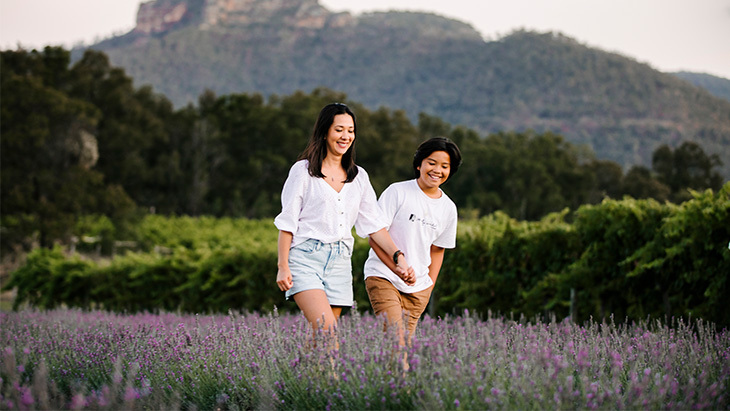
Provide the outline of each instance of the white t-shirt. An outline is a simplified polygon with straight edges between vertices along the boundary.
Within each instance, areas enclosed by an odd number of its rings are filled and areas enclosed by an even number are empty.
[[[313,177],[308,173],[308,160],[300,160],[293,165],[283,187],[281,197],[282,211],[274,220],[275,226],[280,230],[294,233],[291,248],[311,238],[327,243],[343,241],[353,250],[354,240],[351,232],[354,225],[358,235],[364,238],[387,226],[376,201],[376,196],[365,170],[358,166],[359,172],[353,181],[345,184],[339,193],[322,178]]]
[[[392,184],[381,194],[378,203],[386,219],[389,232],[394,242],[404,253],[408,262],[415,270],[416,282],[413,286],[409,286],[386,266],[371,248],[364,269],[365,278],[372,276],[386,278],[399,290],[406,293],[413,293],[429,288],[433,283],[428,273],[431,262],[430,251],[431,245],[446,248],[454,248],[456,244],[456,234],[458,217],[456,207],[452,200],[443,192],[440,198],[435,199],[428,196],[422,191],[415,179]]]

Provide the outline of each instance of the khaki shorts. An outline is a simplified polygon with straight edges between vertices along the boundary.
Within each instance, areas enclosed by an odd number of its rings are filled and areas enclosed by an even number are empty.
[[[407,323],[408,335],[413,336],[417,325],[418,320],[427,307],[433,288],[433,286],[421,291],[413,293],[405,293],[400,291],[393,286],[391,282],[384,278],[378,277],[367,277],[365,280],[366,289],[372,306],[376,316],[385,316],[387,323],[393,325],[401,325],[405,316]]]

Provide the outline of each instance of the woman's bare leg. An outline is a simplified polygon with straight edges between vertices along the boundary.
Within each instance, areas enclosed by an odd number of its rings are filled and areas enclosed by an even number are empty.
[[[312,326],[315,332],[321,327],[326,331],[332,331],[336,325],[337,319],[341,311],[341,307],[331,307],[324,290],[312,289],[314,290],[307,290],[294,294],[293,298],[305,316]],[[336,315],[334,309],[338,309]]]
[[[318,331],[321,327],[323,331],[327,336],[327,344],[330,348],[339,349],[339,344],[335,333],[337,322],[343,307],[334,306],[330,306],[324,290],[314,290],[307,290],[297,293],[293,297],[298,306],[312,326],[314,337],[314,344],[316,347],[316,337]],[[334,361],[332,365],[334,369]]]

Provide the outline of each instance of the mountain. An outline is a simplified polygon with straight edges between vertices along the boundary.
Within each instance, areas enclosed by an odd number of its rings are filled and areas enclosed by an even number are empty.
[[[707,90],[712,94],[723,99],[730,101],[730,79],[719,77],[704,73],[686,72],[675,72],[674,75],[687,81],[699,87],[701,87]]]
[[[684,140],[696,141],[709,153],[730,159],[730,103],[688,82],[621,55],[592,48],[557,33],[515,32],[496,41],[486,41],[470,25],[433,14],[402,12],[372,13],[357,16],[330,12],[314,0],[159,0],[141,4],[135,30],[90,47],[107,53],[112,63],[125,69],[137,84],[150,84],[179,106],[195,102],[206,88],[219,94],[251,93],[283,95],[325,87],[347,93],[353,99],[373,108],[381,106],[402,109],[414,120],[422,112],[486,133],[507,130],[556,131],[572,143],[589,145],[599,157],[627,166],[638,164],[650,166],[652,153],[661,143],[676,147]],[[722,175],[730,176],[730,161],[726,159]],[[83,50],[73,50],[77,58]]]

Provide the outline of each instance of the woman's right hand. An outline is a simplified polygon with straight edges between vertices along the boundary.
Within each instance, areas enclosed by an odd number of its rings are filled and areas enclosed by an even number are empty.
[[[286,269],[281,269],[281,267],[278,271],[276,281],[278,286],[281,291],[286,291],[292,288],[293,284],[292,276],[290,270]]]
[[[278,270],[276,282],[281,291],[286,291],[292,288],[293,284],[293,281],[288,262],[289,256],[289,251],[292,243],[293,235],[291,232],[280,230],[277,243],[278,255],[277,266]]]

